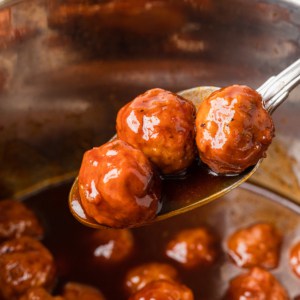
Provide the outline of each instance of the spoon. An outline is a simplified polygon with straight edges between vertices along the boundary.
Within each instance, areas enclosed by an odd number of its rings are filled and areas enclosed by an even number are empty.
[[[165,219],[183,213],[208,203],[226,194],[247,180],[258,168],[262,160],[262,158],[257,164],[234,176],[216,176],[203,164],[194,164],[187,173],[187,178],[168,179],[164,180],[164,195],[161,208],[156,218],[142,225],[144,225]],[[289,93],[300,81],[300,58],[276,76],[271,77],[256,90],[261,94],[265,108],[270,114],[286,99]],[[99,224],[93,219],[87,216],[81,204],[78,185],[78,178],[76,178],[70,191],[69,198],[69,207],[72,214],[78,221],[87,226],[95,228],[105,228],[106,226]],[[178,94],[192,101],[196,107],[208,96],[214,91],[220,88],[209,86],[201,86],[179,92]]]

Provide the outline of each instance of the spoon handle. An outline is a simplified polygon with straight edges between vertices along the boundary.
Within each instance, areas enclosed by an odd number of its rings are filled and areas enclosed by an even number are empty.
[[[300,81],[300,59],[296,61],[276,76],[271,77],[261,86],[257,90],[262,96],[266,110],[270,113],[273,113],[276,108],[286,99],[290,92],[290,91],[294,89]]]

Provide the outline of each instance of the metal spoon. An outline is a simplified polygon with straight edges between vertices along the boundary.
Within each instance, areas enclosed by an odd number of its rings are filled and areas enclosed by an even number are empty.
[[[261,160],[254,166],[249,168],[239,175],[233,176],[214,176],[206,167],[202,165],[192,168],[186,180],[179,179],[177,180],[166,180],[164,183],[164,197],[162,206],[157,216],[150,223],[162,220],[177,215],[208,203],[222,196],[237,187],[249,178],[258,168],[262,160]],[[265,108],[269,113],[273,113],[276,108],[286,99],[289,93],[300,81],[300,58],[291,65],[276,76],[272,76],[262,85],[257,90],[262,96]],[[81,205],[78,187],[78,179],[76,178],[71,189],[69,196],[69,207],[73,215],[78,221],[87,226],[95,228],[102,228],[107,226],[99,224],[93,219],[88,217],[85,213]],[[179,92],[178,94],[192,101],[197,106],[218,87],[204,86],[202,87],[197,87]]]

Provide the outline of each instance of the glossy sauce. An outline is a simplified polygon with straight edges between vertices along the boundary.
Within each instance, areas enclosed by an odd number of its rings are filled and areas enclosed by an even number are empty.
[[[299,290],[299,279],[293,274],[288,265],[288,254],[294,238],[300,234],[299,210],[292,211],[262,195],[239,188],[208,205],[179,216],[147,226],[131,229],[135,243],[134,251],[125,261],[116,263],[100,262],[96,264],[89,240],[95,230],[84,226],[74,219],[69,210],[67,200],[71,183],[45,190],[25,200],[26,204],[32,208],[42,220],[46,233],[43,242],[53,254],[58,266],[58,280],[55,293],[60,293],[64,284],[69,281],[75,281],[92,285],[100,289],[108,300],[123,300],[128,299],[125,289],[125,277],[128,270],[141,264],[155,261],[168,263],[177,269],[182,283],[192,289],[196,300],[219,300],[226,290],[228,282],[231,278],[243,272],[232,263],[223,251],[215,264],[210,267],[204,267],[187,270],[169,258],[165,254],[166,245],[178,231],[203,225],[211,226],[223,243],[232,232],[253,223],[262,221],[274,223],[279,230],[284,233],[285,244],[281,250],[281,258],[279,266],[275,271],[275,276],[288,290],[291,296],[297,295]],[[182,198],[185,192],[192,194],[196,191],[189,189],[188,181],[169,181],[168,190],[173,190],[174,202],[176,198],[175,189]]]
[[[203,164],[196,160],[193,165],[189,168],[185,174],[175,177],[164,177],[162,185],[162,201],[159,208],[157,219],[162,220],[166,218],[170,215],[178,215],[182,210],[183,207],[185,212],[191,209],[199,199],[203,199],[202,204],[205,204],[212,194],[215,194],[222,190],[243,179],[243,177],[251,171],[253,167],[248,168],[248,169],[240,174],[232,176],[224,176],[215,174]],[[75,181],[70,193],[70,207],[72,208],[74,217],[83,222],[87,221],[87,222],[96,224],[94,220],[86,214],[81,204],[77,181]],[[201,204],[197,204],[197,206],[201,206]],[[151,221],[145,224],[151,223]]]

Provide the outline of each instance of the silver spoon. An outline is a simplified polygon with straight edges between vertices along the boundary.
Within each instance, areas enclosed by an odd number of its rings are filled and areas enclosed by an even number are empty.
[[[233,176],[215,176],[204,166],[192,168],[187,179],[167,180],[164,183],[164,199],[162,207],[155,219],[144,225],[165,219],[177,215],[208,203],[222,196],[237,187],[249,178],[258,168],[262,160],[262,158],[256,165],[249,168],[239,175]],[[256,90],[262,95],[265,108],[270,114],[274,112],[277,107],[282,104],[289,94],[300,81],[300,58],[291,65],[276,76],[272,76]],[[78,188],[78,179],[76,178],[71,189],[69,196],[69,207],[72,214],[78,221],[87,226],[95,228],[102,228],[107,226],[99,224],[93,219],[88,217],[82,208]],[[179,92],[178,94],[192,101],[197,107],[206,97],[219,88],[208,86],[201,86]]]

